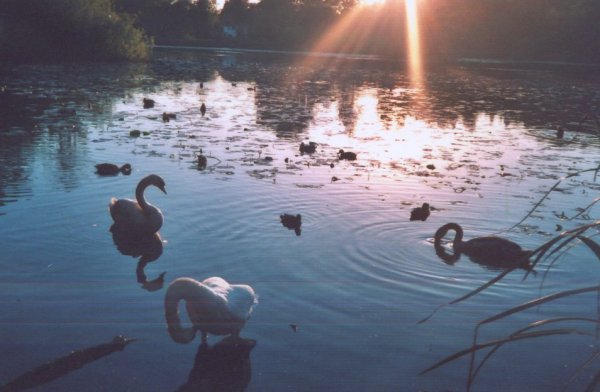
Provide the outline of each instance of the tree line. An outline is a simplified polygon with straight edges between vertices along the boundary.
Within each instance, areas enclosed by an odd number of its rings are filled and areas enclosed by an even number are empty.
[[[392,57],[405,56],[406,28],[405,0],[388,0],[380,6],[360,6],[359,0],[264,0],[254,3],[244,0],[227,0],[220,11],[213,0],[1,0],[0,5],[0,53],[4,58],[113,59],[141,60],[148,57],[151,44],[185,44],[291,50],[313,50],[376,54]],[[595,0],[429,0],[418,2],[422,45],[429,60],[450,60],[462,57],[479,57],[522,60],[600,61],[600,3]]]

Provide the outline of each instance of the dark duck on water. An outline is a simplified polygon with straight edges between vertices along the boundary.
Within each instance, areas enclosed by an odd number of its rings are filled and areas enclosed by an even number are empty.
[[[153,108],[155,104],[155,101],[152,99],[147,98],[143,98],[143,105],[144,109],[146,109]]]
[[[131,174],[132,167],[128,162],[120,167],[114,164],[108,163],[102,163],[95,165],[97,175],[116,175],[120,172],[126,175]]]
[[[448,223],[437,230],[434,237],[434,242],[436,254],[446,262],[452,264],[457,261],[462,253],[466,254],[472,261],[492,268],[503,269],[517,267],[531,271],[531,265],[529,261],[532,252],[527,250],[523,250],[519,245],[509,240],[503,238],[492,236],[477,237],[463,242],[463,230],[461,226],[455,223]],[[454,230],[456,234],[453,243],[454,254],[450,255],[447,253],[441,244],[441,240],[450,230]]]
[[[424,204],[420,207],[414,208],[411,212],[410,221],[414,221],[419,220],[424,221],[429,217],[430,213],[430,205],[427,203],[422,203]]]
[[[302,222],[301,215],[299,214],[295,215],[287,214],[282,214],[281,216],[280,214],[280,219],[283,226],[291,230],[294,230],[297,236],[298,234],[298,237],[301,233],[301,226]]]
[[[310,154],[315,153],[317,145],[317,143],[311,141],[306,144],[303,142],[302,141],[299,147],[299,150],[302,154],[307,153],[305,154]]]
[[[340,149],[338,153],[338,159],[343,160],[353,161],[357,159],[357,157],[356,153],[352,152],[347,152],[342,149]]]

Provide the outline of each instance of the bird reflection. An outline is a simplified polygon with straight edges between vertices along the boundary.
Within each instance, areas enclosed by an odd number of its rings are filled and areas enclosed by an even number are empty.
[[[533,271],[529,258],[531,255],[531,251],[521,249],[519,245],[513,242],[503,238],[491,236],[483,237],[477,237],[467,241],[462,241],[463,235],[462,227],[455,223],[448,223],[437,230],[434,239],[434,244],[436,255],[449,265],[453,265],[460,257],[464,253],[474,262],[492,270],[505,270],[511,268],[521,268],[529,271]],[[441,242],[446,233],[451,230],[454,230],[456,234],[453,243],[453,253],[448,253]]]
[[[232,337],[228,337],[211,346],[206,343],[200,345],[195,358],[194,365],[188,377],[187,383],[181,386],[177,391],[182,392],[201,391],[240,392],[245,390],[249,384],[251,379],[251,366],[250,353],[256,344],[255,340]]]
[[[117,224],[113,224],[110,229],[114,243],[121,254],[139,259],[136,269],[137,282],[141,284],[143,289],[150,291],[156,291],[162,289],[166,272],[161,273],[158,277],[152,280],[148,280],[144,271],[145,266],[150,262],[157,260],[162,255],[163,249],[163,244],[159,233],[155,233],[150,235],[134,234],[125,227]]]

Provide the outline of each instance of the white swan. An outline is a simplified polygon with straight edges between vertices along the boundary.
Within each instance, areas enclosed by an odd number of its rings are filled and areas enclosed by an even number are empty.
[[[165,316],[170,336],[176,343],[190,343],[194,338],[197,330],[202,331],[202,341],[206,342],[207,334],[237,336],[249,318],[257,301],[257,296],[252,288],[247,285],[231,285],[223,279],[218,277],[211,277],[201,282],[188,278],[179,278],[172,282],[167,290],[165,297]],[[180,300],[185,300],[188,316],[192,323],[192,327],[185,328],[181,326],[178,309],[178,305]]]
[[[153,185],[157,187],[166,194],[164,179],[157,175],[153,174],[142,179],[138,184],[136,190],[136,200],[112,198],[109,204],[110,213],[116,225],[138,233],[152,234],[157,232],[161,228],[163,221],[163,216],[161,210],[147,202],[144,197],[144,191],[148,186]]]

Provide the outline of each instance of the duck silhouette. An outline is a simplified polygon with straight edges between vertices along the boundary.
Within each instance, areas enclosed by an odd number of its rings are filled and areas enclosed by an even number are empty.
[[[427,203],[422,203],[424,204],[420,207],[414,208],[411,212],[410,221],[414,221],[418,220],[425,221],[430,215],[430,205]]]
[[[311,141],[306,144],[303,142],[302,141],[299,147],[299,151],[301,152],[301,154],[307,153],[305,154],[310,154],[315,153],[317,145],[317,143]]]
[[[299,214],[295,215],[287,214],[282,214],[281,216],[280,214],[280,219],[283,226],[291,230],[294,230],[298,237],[301,233],[301,226],[302,222],[301,215]]]
[[[203,116],[205,115],[206,111],[206,105],[203,103],[202,102],[200,109],[202,117]]]
[[[353,161],[357,159],[357,154],[353,152],[347,152],[342,149],[341,148],[338,152],[338,159],[343,160]]]
[[[463,242],[463,230],[461,226],[455,223],[448,223],[439,228],[436,232],[434,238],[434,243],[436,254],[448,264],[452,264],[458,260],[463,253],[469,257],[472,261],[492,269],[504,269],[516,267],[528,270],[533,270],[529,261],[532,252],[528,250],[524,250],[517,244],[509,240],[499,237],[491,236],[477,237]],[[453,243],[454,254],[448,254],[441,244],[441,240],[450,230],[454,230],[456,234]]]
[[[161,176],[152,174],[143,178],[138,184],[136,188],[136,200],[112,198],[109,204],[109,211],[115,223],[120,227],[124,227],[136,233],[147,234],[151,234],[155,233],[161,228],[163,221],[163,216],[161,210],[145,201],[144,193],[145,189],[150,186],[155,186],[166,194],[165,183]]]
[[[130,175],[132,170],[131,164],[127,163],[120,167],[114,164],[110,163],[103,163],[95,165],[97,175],[116,175],[122,173],[125,175]]]
[[[201,153],[197,155],[197,159],[198,169],[202,170],[206,169],[208,162],[207,157]]]
[[[144,109],[153,108],[155,104],[155,101],[152,99],[147,98],[143,98],[143,105]]]
[[[162,117],[163,122],[168,122],[172,119],[176,119],[176,115],[175,113],[163,112]]]

